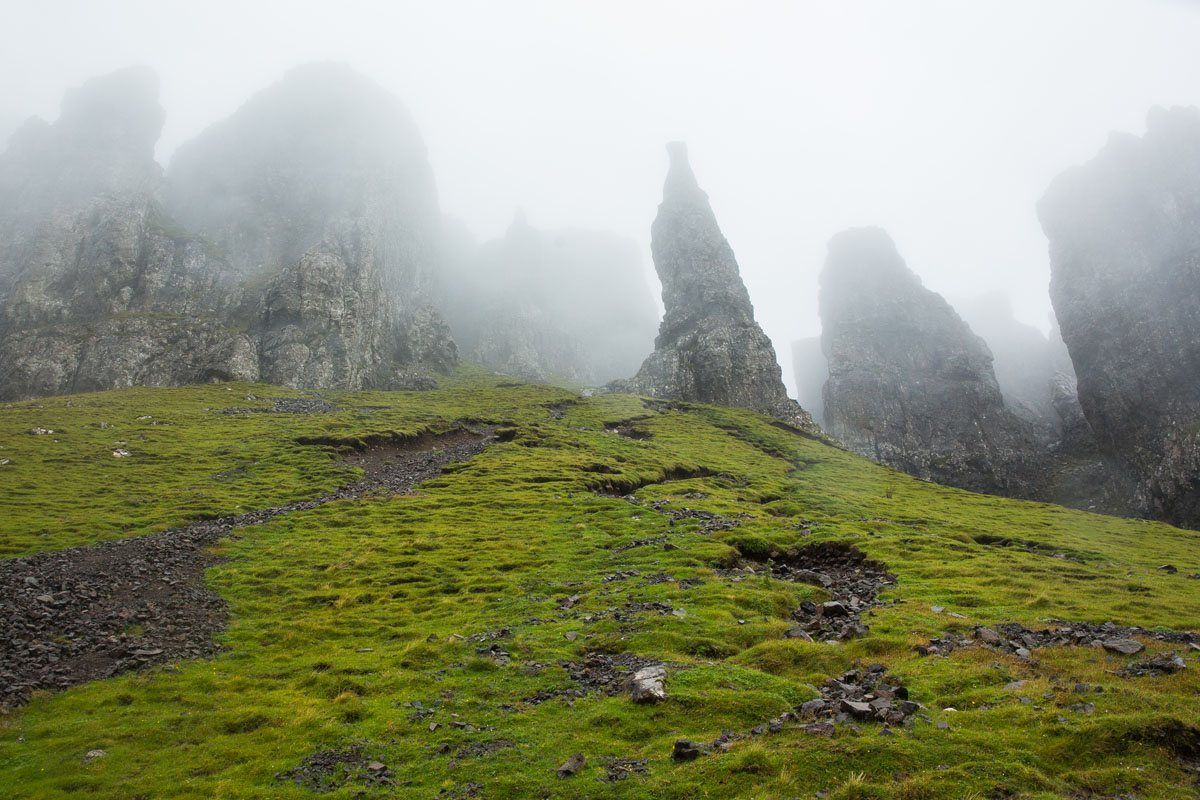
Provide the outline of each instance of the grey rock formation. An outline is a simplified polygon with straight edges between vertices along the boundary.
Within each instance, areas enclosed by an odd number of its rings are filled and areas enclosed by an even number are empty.
[[[829,374],[828,362],[823,351],[821,337],[817,336],[794,341],[792,345],[793,365],[799,404],[810,413],[817,424],[825,427],[823,389]]]
[[[1050,244],[1052,301],[1078,377],[1078,396],[1102,450],[1136,486],[1136,505],[1142,513],[1184,525],[1200,526],[1200,331],[1200,111],[1194,108],[1155,109],[1149,113],[1146,136],[1113,135],[1096,158],[1057,177],[1037,207]]]
[[[1047,443],[1039,439],[1034,428],[1007,409],[996,379],[989,350],[941,296],[925,288],[901,258],[888,234],[876,227],[845,230],[830,241],[828,259],[821,277],[820,310],[823,327],[822,339],[830,373],[824,389],[826,429],[852,449],[875,460],[929,480],[969,489],[1025,497],[1038,497]]]
[[[598,385],[634,371],[653,342],[658,317],[634,242],[605,232],[570,229],[542,231],[532,228],[519,213],[503,238],[474,247],[461,232],[452,233],[444,278],[446,312],[464,356],[501,373],[536,381],[559,381],[573,384]]]
[[[385,90],[340,64],[312,64],[291,70],[280,82],[256,95],[233,115],[180,149],[169,168],[171,206],[182,222],[209,237],[247,284],[267,286],[260,305],[250,294],[236,312],[258,336],[264,378],[291,386],[387,388],[404,384],[408,374],[448,369],[458,360],[455,345],[433,302],[440,218],[432,174],[417,127],[403,106]]]
[[[686,147],[678,142],[668,145],[670,163],[662,202],[652,228],[652,255],[661,284],[665,312],[653,350],[636,375],[621,388],[656,397],[743,407],[771,415],[804,430],[816,430],[810,416],[786,394],[774,348],[755,320],[754,311],[730,245],[720,231],[706,194],[700,189],[688,161]]]
[[[160,385],[220,379],[257,379],[257,363],[249,337],[226,327],[221,314],[230,290],[228,266],[200,241],[182,231],[162,209],[162,174],[152,154],[163,120],[154,73],[135,67],[92,80],[65,95],[60,118],[52,125],[33,118],[14,135],[0,160],[0,396],[5,399],[139,384]]]
[[[1015,413],[1036,424],[1053,426],[1058,416],[1053,403],[1057,374],[1060,367],[1054,346],[1048,337],[1036,328],[1018,321],[1013,312],[1011,301],[1005,293],[996,291],[955,303],[955,308],[974,333],[984,339],[993,357],[993,369],[1007,406]],[[1073,372],[1067,372],[1067,378],[1073,377]]]

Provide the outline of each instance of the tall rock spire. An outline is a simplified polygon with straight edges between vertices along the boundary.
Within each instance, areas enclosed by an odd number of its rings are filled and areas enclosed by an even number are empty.
[[[802,429],[816,430],[808,414],[787,396],[772,343],[755,321],[753,308],[730,245],[721,232],[705,193],[700,189],[688,160],[686,146],[679,141],[667,145],[670,162],[662,201],[652,227],[652,255],[662,288],[665,313],[653,353],[644,361],[637,375],[622,388],[656,397],[738,406],[774,416]]]

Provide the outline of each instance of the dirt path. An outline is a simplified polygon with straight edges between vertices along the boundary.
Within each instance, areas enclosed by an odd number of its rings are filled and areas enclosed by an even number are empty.
[[[311,509],[335,500],[408,493],[421,482],[441,474],[445,465],[474,457],[496,439],[493,431],[460,428],[441,435],[428,434],[406,440],[374,445],[347,455],[345,463],[365,470],[362,479],[319,498],[196,523],[145,536],[0,561],[0,708],[23,704],[34,690],[57,690],[162,662],[210,656],[219,649],[213,637],[227,622],[225,601],[204,585],[204,570],[215,561],[207,548],[236,528],[260,524],[283,514]]]

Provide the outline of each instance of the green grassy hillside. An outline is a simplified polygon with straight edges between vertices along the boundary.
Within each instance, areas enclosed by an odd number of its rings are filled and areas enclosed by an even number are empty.
[[[1029,659],[976,644],[939,657],[915,650],[935,637],[1013,621],[1038,630],[1060,620],[1200,631],[1200,534],[1161,525],[973,494],[916,481],[741,410],[653,405],[629,396],[578,397],[561,389],[509,384],[465,371],[436,392],[322,394],[337,409],[318,413],[221,413],[229,407],[265,407],[298,393],[258,384],[116,391],[0,407],[0,557],[9,559],[159,531],[175,525],[317,497],[356,478],[335,452],[370,438],[445,429],[460,421],[500,427],[503,439],[406,495],[331,502],[248,527],[221,541],[206,584],[228,602],[230,617],[215,658],[172,663],[34,698],[0,717],[0,795],[16,798],[245,798],[356,797],[885,798],[1195,798],[1200,742],[1200,653],[1141,635],[1148,652],[1128,657],[1091,646],[1039,647]],[[761,559],[824,540],[854,545],[894,575],[861,636],[833,643],[788,637],[801,603],[827,599],[819,585],[771,578]],[[754,735],[750,731],[814,698],[829,678],[877,661],[924,707],[902,724],[850,720],[818,732],[801,716]],[[619,663],[666,663],[666,701],[646,705],[578,678],[589,656]],[[1171,649],[1188,665],[1174,674],[1125,678],[1122,667]],[[691,761],[670,758],[677,738],[712,743],[724,730],[737,736]],[[587,760],[577,774],[559,778],[555,770],[577,752]],[[323,751],[330,769],[296,769]]]

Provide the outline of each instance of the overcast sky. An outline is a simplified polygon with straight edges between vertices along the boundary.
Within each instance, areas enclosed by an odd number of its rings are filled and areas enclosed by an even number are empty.
[[[1049,180],[1063,168],[1090,158],[1113,129],[1143,133],[1146,109],[1155,104],[1200,104],[1200,3],[1181,0],[1062,0],[819,2],[568,2],[388,2],[0,0],[0,127],[33,114],[54,119],[63,88],[131,63],[149,64],[159,72],[167,117],[160,158],[301,61],[344,60],[395,92],[413,112],[428,144],[444,211],[462,219],[482,238],[500,234],[520,206],[534,225],[608,228],[640,240],[650,272],[648,236],[666,170],[665,141],[685,139],[697,174],[735,251],[762,323],[789,374],[790,340],[818,332],[816,280],[830,235],[850,225],[883,225],[928,286],[955,298],[999,287],[1012,294],[1018,316],[1045,329],[1049,310],[1047,249],[1033,209]]]

